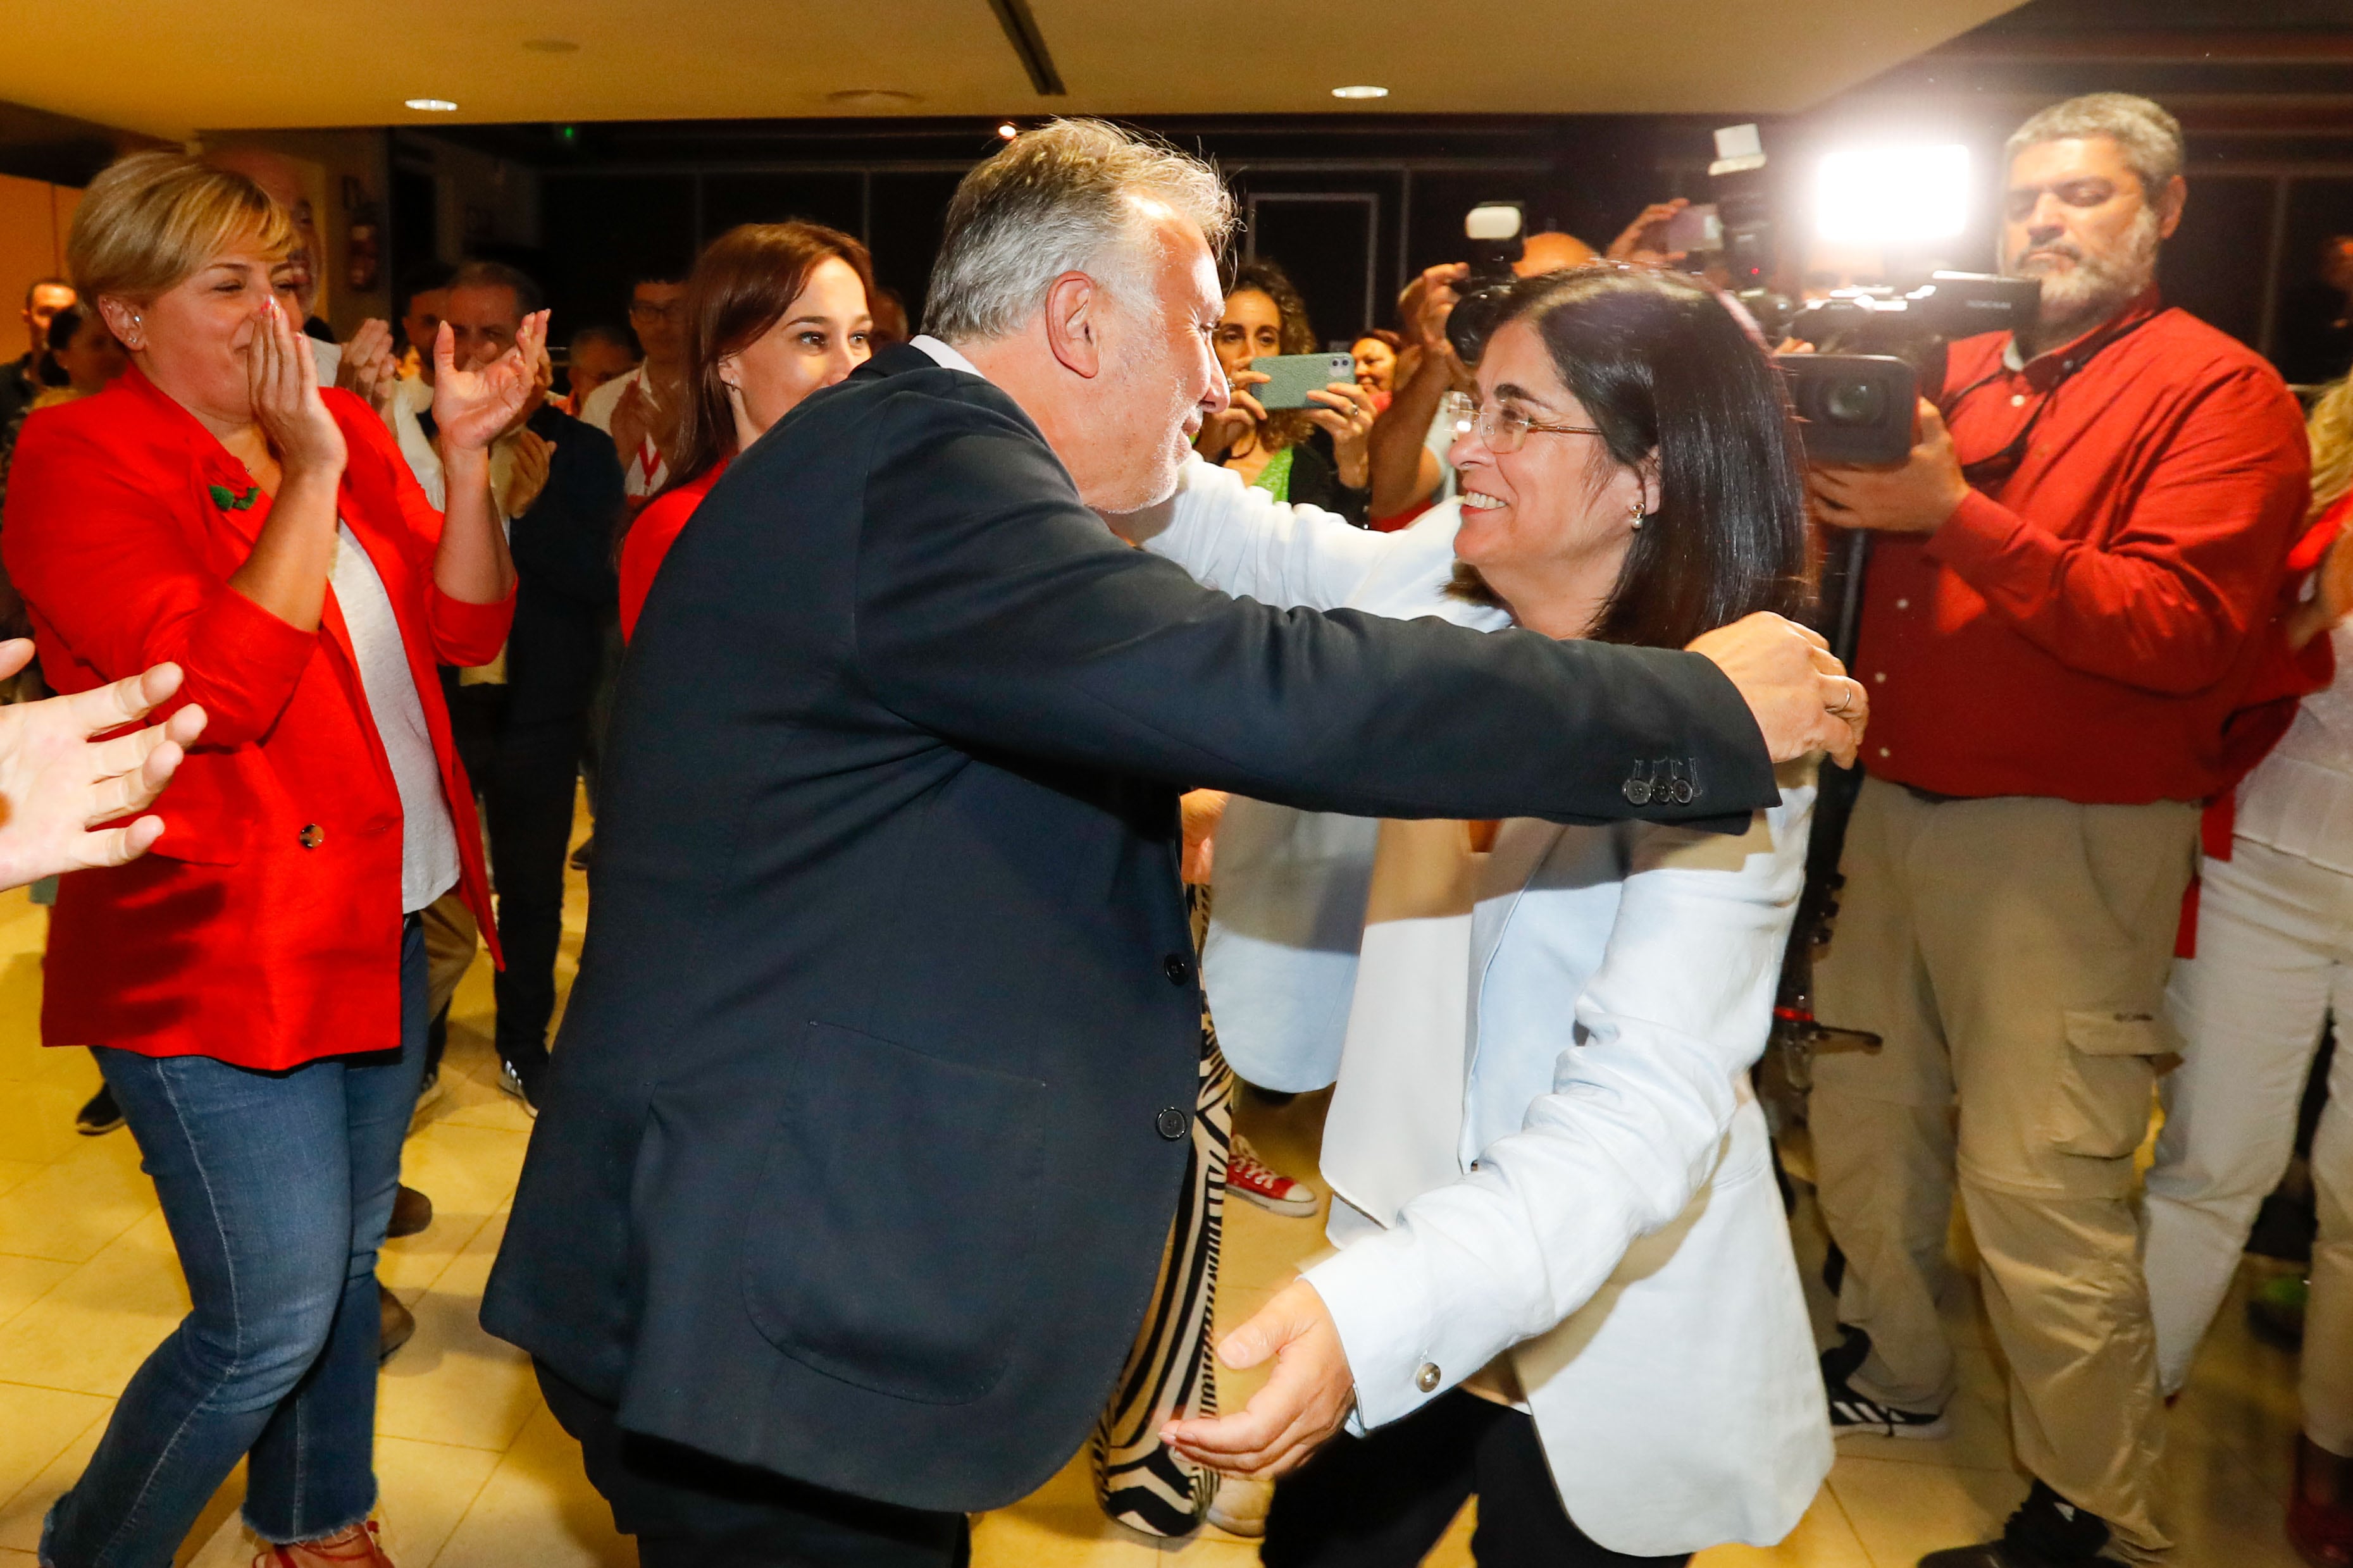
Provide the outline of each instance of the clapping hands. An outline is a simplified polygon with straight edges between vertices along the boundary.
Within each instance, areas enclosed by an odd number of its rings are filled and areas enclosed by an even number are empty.
[[[533,395],[543,397],[548,384],[542,373],[548,312],[541,310],[523,318],[512,349],[478,369],[460,369],[455,364],[452,329],[445,321],[438,331],[433,348],[436,367],[433,414],[443,446],[463,451],[484,451],[501,434],[527,416]]]

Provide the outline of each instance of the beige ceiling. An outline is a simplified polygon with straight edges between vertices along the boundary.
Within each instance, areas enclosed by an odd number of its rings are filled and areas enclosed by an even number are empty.
[[[0,99],[168,137],[197,130],[424,122],[836,115],[848,112],[828,94],[863,88],[913,92],[910,114],[1287,113],[1345,110],[1329,89],[1365,81],[1391,88],[1376,112],[1788,111],[1803,108],[2010,8],[2014,0],[1259,0],[1240,6],[1191,0],[1031,0],[1034,16],[1070,91],[1055,100],[1036,95],[986,0],[19,0],[45,23],[0,58]],[[425,116],[401,108],[404,98],[454,99],[459,114]],[[561,54],[524,47],[548,38],[579,46]]]

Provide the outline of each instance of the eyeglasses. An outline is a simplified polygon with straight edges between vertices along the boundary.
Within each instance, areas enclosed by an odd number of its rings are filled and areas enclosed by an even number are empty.
[[[628,313],[633,320],[670,321],[682,319],[685,312],[685,301],[672,301],[662,303],[634,301],[628,306]]]
[[[1541,424],[1508,409],[1482,408],[1473,397],[1464,393],[1449,393],[1445,405],[1447,418],[1456,437],[1475,434],[1492,453],[1506,455],[1520,451],[1529,433],[1600,435],[1605,433],[1595,427]]]

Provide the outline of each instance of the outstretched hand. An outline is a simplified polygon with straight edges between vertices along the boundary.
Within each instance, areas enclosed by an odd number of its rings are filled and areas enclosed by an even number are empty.
[[[1228,1366],[1238,1370],[1260,1364],[1271,1355],[1277,1363],[1268,1381],[1240,1413],[1170,1422],[1162,1429],[1162,1438],[1185,1458],[1230,1475],[1272,1479],[1295,1468],[1341,1428],[1354,1402],[1354,1378],[1334,1320],[1319,1294],[1304,1279],[1295,1280],[1220,1343],[1218,1356]]]
[[[198,706],[185,707],[164,722],[99,741],[91,738],[142,718],[179,690],[183,674],[176,665],[165,664],[106,687],[64,697],[0,707],[0,887],[16,887],[60,872],[125,864],[148,850],[164,832],[162,818],[149,815],[100,832],[90,829],[152,805],[203,729],[206,716]],[[35,646],[26,639],[0,642],[0,678],[16,673],[31,658]]]
[[[433,348],[436,367],[433,414],[442,441],[460,450],[483,451],[522,415],[528,402],[541,386],[537,367],[544,342],[548,312],[543,310],[526,316],[519,327],[513,346],[485,366],[462,371],[454,364],[454,334],[446,321],[438,331]]]
[[[1853,764],[1868,717],[1868,696],[1862,685],[1847,677],[1843,664],[1829,652],[1826,640],[1812,630],[1772,613],[1760,611],[1695,638],[1686,649],[1711,658],[1730,679],[1751,710],[1775,763],[1791,761],[1822,750],[1842,765]]]

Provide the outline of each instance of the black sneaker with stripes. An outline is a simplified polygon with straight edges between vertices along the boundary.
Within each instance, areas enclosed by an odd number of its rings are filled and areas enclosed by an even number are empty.
[[[1862,1330],[1841,1324],[1841,1342],[1822,1352],[1820,1360],[1833,1436],[1858,1433],[1894,1437],[1939,1439],[1948,1436],[1952,1426],[1946,1411],[1917,1412],[1887,1405],[1855,1391],[1849,1380],[1869,1356],[1870,1341]]]

